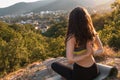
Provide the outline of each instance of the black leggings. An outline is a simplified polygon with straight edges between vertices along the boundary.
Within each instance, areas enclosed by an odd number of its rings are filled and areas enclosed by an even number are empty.
[[[90,67],[86,68],[79,65],[75,63],[73,65],[73,69],[72,69],[69,67],[62,64],[58,62],[54,62],[53,64],[52,62],[51,68],[56,72],[66,79],[67,80],[93,80],[98,74],[98,69],[96,64],[95,63]]]

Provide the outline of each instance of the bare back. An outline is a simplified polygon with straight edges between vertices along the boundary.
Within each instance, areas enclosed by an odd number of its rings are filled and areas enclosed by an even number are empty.
[[[85,53],[79,55],[78,53],[78,55],[74,54],[73,55],[75,45],[75,41],[76,41],[74,37],[72,37],[67,43],[66,53],[67,51],[66,55],[69,61],[70,59],[73,63],[74,62],[80,65],[81,66],[86,67],[90,67],[93,63],[94,65],[95,61],[93,57],[93,55],[95,51],[93,52],[88,56],[87,57],[88,53],[87,52],[83,52]],[[95,39],[93,43],[97,46],[97,49],[94,50],[98,51],[97,50],[99,51],[100,49],[102,54],[103,48],[101,42],[97,34],[95,37]],[[73,61],[72,60],[73,58]]]

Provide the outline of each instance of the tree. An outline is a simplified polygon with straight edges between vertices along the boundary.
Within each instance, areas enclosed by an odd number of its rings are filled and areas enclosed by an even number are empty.
[[[120,11],[120,0],[116,0],[112,5],[113,11],[111,14],[111,18],[110,18],[106,20],[106,24],[104,25],[104,29],[99,31],[100,35],[101,38],[104,44],[107,45],[107,43],[110,47],[114,47],[116,49],[120,49],[120,44],[119,46],[120,42],[119,39],[120,41],[120,34],[119,36],[120,32],[120,13],[119,15]]]
[[[60,19],[63,19],[63,20],[62,20],[59,22],[54,23],[43,35],[48,36],[46,37],[51,37],[55,38],[61,36],[65,36],[67,29],[67,21],[65,17],[64,20],[63,18]]]
[[[52,38],[48,39],[49,43],[48,41],[49,47],[48,45],[49,54],[47,54],[51,57],[65,56],[65,50],[64,37],[62,36],[60,36],[56,38]]]

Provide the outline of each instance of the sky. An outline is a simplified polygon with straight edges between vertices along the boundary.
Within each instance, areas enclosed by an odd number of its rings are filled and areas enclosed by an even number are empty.
[[[0,0],[0,8],[4,8],[4,7],[7,7],[16,3],[18,3],[18,2],[34,2],[39,0]],[[40,0],[39,1],[40,1]]]

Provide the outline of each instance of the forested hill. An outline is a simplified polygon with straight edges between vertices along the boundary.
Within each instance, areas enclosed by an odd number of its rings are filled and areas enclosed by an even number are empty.
[[[52,22],[50,28],[43,34],[42,34],[40,29],[36,30],[34,26],[29,24],[10,24],[0,21],[0,65],[1,63],[0,70],[0,77],[2,77],[6,75],[11,72],[15,71],[26,66],[31,63],[35,62],[36,61],[43,61],[48,58],[52,57],[56,57],[65,56],[65,45],[64,43],[66,30],[67,28],[68,21],[66,18],[62,18],[62,20],[57,22]],[[104,14],[95,14],[91,15],[95,28],[97,31],[103,44],[103,46],[108,46],[116,52],[115,56],[119,53],[120,47],[120,20],[119,16],[120,10],[120,4],[119,0],[115,0],[117,1],[112,5],[113,9],[113,12]],[[52,21],[54,21],[53,19]]]
[[[42,61],[48,58],[49,57],[53,57],[64,56],[65,49],[64,44],[64,36],[63,38],[64,32],[62,36],[61,34],[56,35],[56,38],[49,38],[45,36],[43,36],[40,30],[36,30],[35,27],[29,24],[21,25],[23,24],[8,24],[0,21],[0,54],[0,65],[1,63],[0,70],[0,75],[1,77],[6,74],[10,72],[14,71],[29,64],[38,60]],[[59,23],[59,24],[57,23],[52,26],[59,25],[60,28],[59,29],[65,26],[66,28],[66,26],[62,24],[65,24],[65,22]],[[63,30],[65,29],[61,29],[61,33]],[[61,44],[58,44],[59,43]]]

